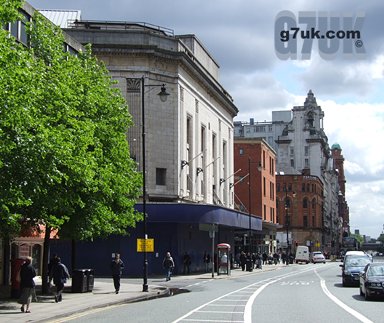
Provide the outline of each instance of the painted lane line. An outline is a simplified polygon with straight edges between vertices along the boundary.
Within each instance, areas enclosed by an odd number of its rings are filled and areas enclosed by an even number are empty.
[[[280,275],[280,277],[272,281],[270,281],[266,283],[257,289],[253,295],[251,296],[246,305],[244,313],[244,323],[251,323],[252,321],[252,310],[253,304],[257,296],[268,286],[274,283],[283,279],[310,271],[315,270],[312,268],[306,268],[306,269],[296,272]]]
[[[246,305],[244,313],[244,323],[251,323],[252,321],[252,309],[253,303],[256,297],[269,285],[274,283],[283,278],[278,279],[273,281],[271,281],[258,288],[256,292],[251,296]]]
[[[223,323],[245,323],[242,321],[237,321],[229,320],[231,321],[225,320],[218,320],[214,319],[216,320],[198,319],[200,320],[192,319],[184,319],[183,321],[197,322],[206,322]]]
[[[216,304],[215,304],[211,304],[207,305],[207,307],[233,307],[233,305]],[[236,307],[245,307],[245,305],[236,305]]]
[[[252,284],[239,289],[228,293],[210,301],[190,311],[184,315],[171,322],[172,323],[177,323],[181,321],[192,321],[199,322],[203,320],[187,319],[187,318],[198,311],[207,306],[213,303],[218,302],[247,302],[246,307],[249,306],[252,308],[253,301],[248,305],[249,301],[245,300],[229,299],[224,299],[225,297],[232,296],[236,293],[241,292],[250,288],[255,287],[262,285],[258,289],[262,288],[264,289],[267,285],[285,278],[300,274],[314,269],[312,268],[306,269],[291,273],[279,275],[276,280],[276,277],[272,278],[268,278],[261,281],[256,282]],[[228,321],[222,321],[214,320],[211,322],[227,322]],[[210,320],[203,321],[206,322],[210,322]],[[263,288],[265,282],[267,282]]]
[[[243,314],[243,312],[239,312],[227,311],[198,311],[195,313],[213,313],[228,314]]]
[[[320,280],[320,284],[324,293],[335,303],[340,307],[360,321],[366,323],[373,323],[373,322],[360,313],[351,308],[337,298],[330,292],[326,286],[325,281],[318,273],[316,269],[315,268],[315,273],[318,277]]]

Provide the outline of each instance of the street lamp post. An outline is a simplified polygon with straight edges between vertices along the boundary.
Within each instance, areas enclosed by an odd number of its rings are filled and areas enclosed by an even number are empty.
[[[168,94],[164,84],[160,85],[145,85],[145,80],[143,76],[141,79],[141,102],[142,124],[142,179],[143,181],[142,186],[143,190],[142,192],[143,198],[143,210],[144,220],[143,227],[144,243],[143,252],[144,256],[143,273],[143,292],[148,292],[148,268],[147,249],[147,245],[146,247],[148,237],[147,230],[147,224],[146,201],[146,169],[145,156],[146,158],[145,149],[145,134],[146,136],[145,127],[145,94],[144,90],[146,86],[151,87],[157,87],[161,86],[161,90],[158,94],[162,102],[166,102]]]
[[[249,216],[249,252],[252,253],[252,247],[251,242],[252,244],[251,233],[252,235],[251,218],[252,215],[251,210],[251,159],[252,158],[248,157],[248,165],[249,181],[248,198],[249,204],[248,208]]]
[[[290,222],[289,213],[290,205],[290,201],[288,198],[288,190],[286,186],[284,188],[285,194],[285,198],[286,224],[286,231],[287,249],[287,265],[289,264],[291,251],[291,246],[289,242],[289,232]],[[295,192],[292,192],[292,196],[293,198],[297,195],[296,194]]]
[[[288,191],[286,187],[285,188],[285,202],[286,220],[286,232],[287,250],[287,256],[286,254],[287,259],[286,264],[289,265],[290,259],[290,252],[289,235],[289,221],[288,204]]]
[[[248,173],[249,179],[248,184],[249,182],[248,191],[248,198],[249,204],[248,208],[249,222],[249,251],[252,255],[253,248],[252,247],[252,227],[251,222],[252,224],[251,218],[252,220],[252,214],[251,209],[252,211],[251,204],[252,206],[251,195],[251,164],[256,162],[252,162],[250,156],[248,156]],[[260,173],[262,170],[261,161],[260,163],[259,161],[257,169]]]

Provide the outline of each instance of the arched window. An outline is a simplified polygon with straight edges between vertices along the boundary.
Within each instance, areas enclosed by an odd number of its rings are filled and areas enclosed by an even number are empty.
[[[316,200],[314,197],[312,200],[312,209],[316,209]]]
[[[309,199],[305,198],[303,200],[303,208],[308,208],[308,200]]]

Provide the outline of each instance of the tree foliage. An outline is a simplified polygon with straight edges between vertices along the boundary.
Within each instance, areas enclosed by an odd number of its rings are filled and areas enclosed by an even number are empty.
[[[131,118],[124,100],[119,91],[115,89],[105,67],[93,57],[89,46],[76,56],[63,51],[64,38],[60,29],[54,26],[37,12],[29,26],[30,46],[26,47],[18,44],[2,30],[0,36],[0,196],[2,230],[16,230],[21,219],[33,225],[39,223],[58,229],[61,235],[77,239],[85,239],[112,234],[123,234],[141,218],[141,214],[134,211],[134,205],[140,193],[141,175],[137,172],[135,162],[130,158],[126,134],[127,129],[131,124]]]

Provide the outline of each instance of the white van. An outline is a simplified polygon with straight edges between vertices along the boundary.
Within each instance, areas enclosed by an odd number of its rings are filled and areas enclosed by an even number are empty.
[[[307,264],[308,264],[310,260],[309,257],[310,256],[309,252],[309,248],[306,246],[297,246],[295,260],[296,263],[303,262],[304,262]]]

